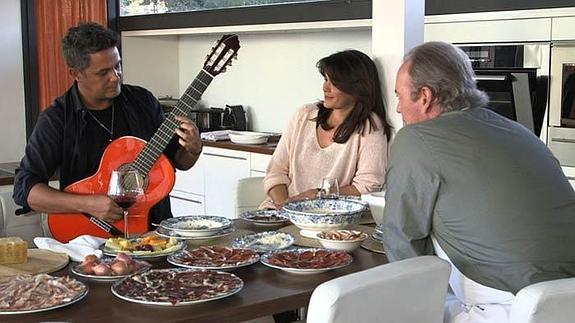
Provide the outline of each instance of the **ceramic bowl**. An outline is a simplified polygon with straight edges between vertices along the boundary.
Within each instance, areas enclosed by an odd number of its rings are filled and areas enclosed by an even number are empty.
[[[302,230],[317,231],[325,231],[345,228],[347,226],[351,224],[357,224],[361,218],[362,214],[366,211],[366,205],[362,202],[350,199],[312,199],[310,200],[303,200],[286,203],[283,208],[288,216],[291,222]]]
[[[347,252],[351,252],[358,248],[361,244],[368,236],[367,234],[360,231],[352,230],[334,230],[330,231],[323,231],[317,234],[317,237],[323,247],[329,249],[338,250],[342,250]]]

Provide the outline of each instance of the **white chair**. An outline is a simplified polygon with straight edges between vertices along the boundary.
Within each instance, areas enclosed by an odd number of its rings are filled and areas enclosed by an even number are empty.
[[[17,216],[15,213],[16,209],[20,208],[14,201],[12,197],[12,190],[8,191],[4,191],[0,193],[0,237],[17,236],[27,241],[29,247],[34,247],[33,238],[41,236],[50,236],[49,232],[44,224],[45,218],[42,214],[33,212]]]
[[[510,323],[569,323],[575,321],[575,278],[568,278],[543,282],[530,285],[520,290],[516,296],[510,312]]]
[[[334,279],[319,285],[314,291],[309,303],[307,319],[307,323],[343,323],[356,322],[367,323],[371,322],[386,323],[413,323],[417,322],[438,323],[443,322],[443,309],[447,290],[450,267],[446,261],[434,256],[422,256],[380,266]]]
[[[242,178],[237,181],[234,194],[235,198],[235,216],[237,217],[243,212],[257,209],[260,204],[266,197],[263,186],[263,177],[249,177],[247,178]]]

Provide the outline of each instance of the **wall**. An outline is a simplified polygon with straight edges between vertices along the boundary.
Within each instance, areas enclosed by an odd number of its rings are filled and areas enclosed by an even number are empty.
[[[306,103],[314,102],[323,98],[322,87],[323,80],[314,65],[321,58],[339,50],[353,48],[363,51],[369,55],[371,51],[371,29],[362,30],[331,30],[296,32],[279,32],[240,34],[240,48],[238,58],[226,72],[216,77],[203,96],[203,104],[207,106],[223,107],[227,104],[243,104],[248,110],[249,122],[252,130],[278,132],[282,131],[297,108]],[[178,52],[179,70],[179,94],[183,93],[203,65],[206,56],[220,35],[180,35]],[[124,73],[126,82],[146,85],[156,96],[168,94],[169,88],[165,86],[166,78],[143,78],[144,73],[134,71],[129,64],[129,57],[142,55],[145,51],[140,46],[144,42],[132,39],[140,37],[123,37]],[[156,60],[153,67],[149,64],[139,66],[140,70],[157,70],[167,66],[171,70],[170,64]],[[158,43],[148,43],[148,49],[158,50]]]
[[[0,57],[3,57],[0,61],[0,97],[2,97],[2,103],[0,107],[0,163],[4,162],[19,161],[23,155],[26,135],[25,130],[25,116],[23,66],[21,28],[20,0],[4,0],[0,2],[0,20],[2,20],[2,28],[0,28]]]

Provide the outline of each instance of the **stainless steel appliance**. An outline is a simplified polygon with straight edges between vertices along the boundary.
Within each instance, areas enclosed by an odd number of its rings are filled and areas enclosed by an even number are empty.
[[[476,79],[478,87],[486,92],[490,98],[489,108],[504,116],[517,121],[539,136],[545,137],[545,133],[541,134],[547,109],[549,62],[549,45],[541,43],[533,44],[474,44],[458,45],[470,58],[476,74]]]
[[[560,162],[570,180],[575,185],[575,43],[554,43],[551,52],[551,66],[550,99],[549,128],[548,145]]]

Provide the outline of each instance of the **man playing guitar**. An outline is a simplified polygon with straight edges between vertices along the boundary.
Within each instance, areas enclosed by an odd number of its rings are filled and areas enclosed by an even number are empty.
[[[25,154],[16,173],[14,188],[14,200],[23,207],[18,213],[24,213],[33,210],[52,213],[74,213],[87,214],[110,223],[122,219],[123,209],[104,194],[77,194],[56,190],[47,185],[49,179],[58,170],[61,189],[98,171],[104,150],[112,140],[124,136],[133,136],[148,141],[165,119],[158,100],[147,89],[122,83],[121,59],[117,47],[118,37],[114,32],[94,23],[84,23],[69,29],[62,42],[63,52],[70,74],[74,79],[74,85],[41,114],[26,147]],[[178,116],[174,118],[178,124],[173,137],[163,152],[177,169],[187,170],[194,165],[202,150],[198,129],[187,117]],[[169,197],[164,198],[151,209],[148,216],[149,226],[171,216]]]

